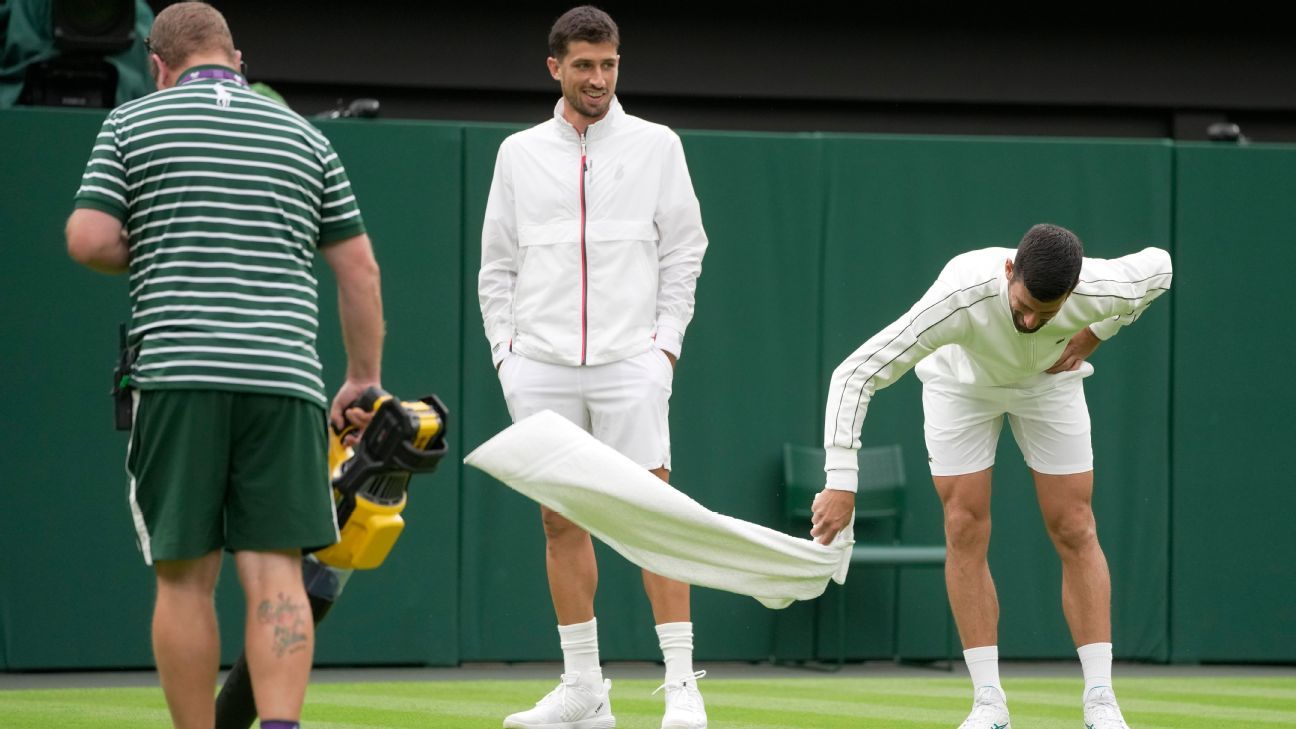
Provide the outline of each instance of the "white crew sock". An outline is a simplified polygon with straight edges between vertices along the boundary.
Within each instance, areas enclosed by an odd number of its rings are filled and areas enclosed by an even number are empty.
[[[1002,695],[1004,692],[1000,680],[998,661],[999,657],[997,645],[970,648],[963,651],[973,685],[975,690],[985,686],[994,686]]]
[[[1090,690],[1099,686],[1111,687],[1112,683],[1111,674],[1113,658],[1112,653],[1112,644],[1108,642],[1087,644],[1077,648],[1077,653],[1081,662],[1084,679],[1084,696],[1088,696]]]
[[[597,619],[593,618],[587,622],[569,625],[559,625],[558,629],[564,660],[564,673],[578,672],[583,674],[596,671],[600,673],[597,678],[601,682],[601,674],[597,634]]]
[[[656,625],[656,629],[665,664],[665,679],[666,683],[693,680],[694,671],[692,662],[693,646],[692,622],[675,622]]]

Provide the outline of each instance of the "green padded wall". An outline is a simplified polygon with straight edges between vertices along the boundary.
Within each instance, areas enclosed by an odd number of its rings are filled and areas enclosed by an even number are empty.
[[[1087,255],[1110,257],[1151,245],[1170,245],[1170,145],[1159,143],[833,136],[826,141],[828,193],[823,366],[820,382],[859,344],[906,311],[928,287],[948,259],[961,251],[993,245],[1013,247],[1031,224],[1048,221],[1070,227],[1086,242]],[[1169,385],[1169,308],[1163,298],[1135,325],[1098,351],[1086,391],[1092,412],[1096,466],[1096,507],[1100,536],[1111,564],[1115,594],[1115,650],[1120,657],[1164,658],[1168,471],[1165,416]],[[1041,522],[1030,477],[1010,436],[1003,436],[997,459],[990,559],[1001,602],[1000,651],[1006,657],[1038,658],[1074,655],[1060,607],[1060,568]],[[861,435],[864,445],[898,442],[904,447],[910,494],[904,537],[915,544],[943,542],[940,508],[926,467],[919,382],[912,373],[875,397]],[[918,657],[944,656],[945,594],[940,570],[907,570],[903,573],[899,653]],[[890,655],[889,632],[872,622],[889,613],[889,601],[863,610],[871,619],[854,621],[849,653],[858,656]],[[889,589],[890,570],[858,571],[847,584],[851,604],[869,605],[869,592]]]
[[[681,134],[710,242],[698,284],[696,315],[687,333],[672,396],[673,482],[708,508],[775,528],[780,526],[781,445],[786,441],[799,441],[815,434],[819,304],[818,297],[823,245],[821,147],[816,136],[703,133]],[[697,588],[692,592],[697,655],[725,659],[762,659],[769,655],[774,619],[787,620],[748,597]],[[661,656],[647,616],[641,622],[650,637],[651,658]]]
[[[459,663],[459,480],[461,472],[463,411],[460,389],[462,182],[462,129],[459,125],[398,122],[340,121],[320,124],[346,165],[381,267],[387,336],[384,351],[383,386],[405,400],[436,393],[450,410],[448,432],[450,451],[433,474],[412,477],[403,534],[380,569],[355,573],[344,595],[321,628],[316,661],[320,664],[390,663],[452,665]],[[346,362],[336,315],[336,287],[327,266],[320,264],[321,354],[331,389],[341,384]]]
[[[478,470],[463,469],[461,523],[463,563],[460,600],[461,622],[460,649],[463,660],[546,660],[561,656],[556,647],[553,611],[549,605],[544,563],[544,545],[538,506]],[[467,127],[464,138],[464,214],[462,312],[463,399],[465,411],[460,432],[465,454],[510,423],[482,328],[476,281],[480,263],[481,224],[499,142],[519,127],[496,125]]]
[[[1288,375],[1296,350],[1291,337],[1275,331],[1288,304],[1286,284],[1296,267],[1296,210],[1290,200],[1296,181],[1296,147],[1275,145],[1231,146],[1189,144],[1178,147],[1176,161],[1176,278],[1174,344],[1175,373],[1172,412],[1174,495],[1172,515],[1171,636],[1176,662],[1296,661],[1296,541],[1289,517],[1296,512],[1296,481],[1283,454],[1292,451],[1296,382]]]
[[[782,442],[819,442],[827,375],[854,346],[908,308],[953,253],[986,245],[1013,245],[1029,224],[1046,220],[1075,228],[1093,256],[1114,256],[1148,245],[1172,246],[1178,270],[1175,289],[1096,355],[1087,393],[1094,421],[1099,531],[1113,571],[1115,650],[1120,658],[1189,661],[1293,661],[1294,542],[1282,525],[1259,514],[1290,512],[1295,497],[1272,455],[1291,439],[1282,407],[1294,401],[1291,385],[1272,376],[1293,354],[1285,339],[1248,347],[1278,303],[1278,286],[1245,286],[1256,267],[1235,252],[1260,252],[1261,273],[1292,269],[1292,214],[1282,198],[1296,149],[1266,146],[1230,148],[1151,142],[682,132],[710,243],[673,396],[674,483],[707,507],[778,527],[779,450]],[[451,409],[451,454],[435,475],[415,477],[403,537],[382,570],[357,574],[319,636],[321,664],[427,664],[558,659],[537,506],[460,462],[463,455],[509,423],[481,328],[476,292],[481,218],[498,143],[517,126],[343,121],[321,124],[350,170],[383,270],[388,329],[383,383],[402,398],[437,392]],[[7,508],[0,513],[0,549],[18,557],[0,565],[0,670],[147,666],[152,577],[137,556],[125,502],[124,435],[112,431],[106,393],[118,322],[128,315],[123,281],[81,269],[65,253],[61,229],[101,113],[19,109],[0,112],[0,235],[6,247],[3,394],[13,414],[0,427]],[[1059,607],[1059,569],[1015,444],[1005,436],[999,453],[991,560],[1002,599],[1001,652],[1007,658],[1066,658],[1074,655]],[[896,613],[891,570],[856,570],[847,586],[847,656],[855,658],[944,656],[945,594],[939,570],[904,570]],[[699,660],[832,655],[838,617],[831,599],[817,613],[826,635],[811,646],[814,604],[767,612],[751,599],[698,588],[693,595]],[[912,375],[877,397],[864,431],[865,444],[903,444],[910,489],[905,542],[940,542],[940,510],[924,465],[918,381]],[[638,570],[600,546],[600,644],[608,660],[659,658]],[[343,368],[331,277],[321,265],[321,353],[333,388]],[[226,662],[240,649],[241,595],[229,563],[218,591]],[[1265,382],[1264,391],[1220,387],[1220,370],[1243,373],[1229,382]]]
[[[129,317],[124,280],[96,274],[74,263],[67,254],[62,230],[103,113],[54,113],[22,109],[0,112],[0,235],[6,259],[0,277],[7,312],[0,320],[0,339],[3,343],[3,398],[13,415],[0,419],[0,466],[6,503],[0,515],[0,548],[9,555],[0,591],[0,617],[8,669],[144,666],[152,662],[148,639],[153,576],[137,552],[126,499],[125,434],[114,432],[108,390],[117,347],[117,323]]]

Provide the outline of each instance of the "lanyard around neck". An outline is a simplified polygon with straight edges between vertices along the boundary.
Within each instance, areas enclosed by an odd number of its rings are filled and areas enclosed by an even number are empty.
[[[248,86],[246,79],[240,74],[231,70],[216,68],[194,70],[183,74],[176,84],[178,86],[204,79],[209,79],[228,80],[233,81],[244,87]]]

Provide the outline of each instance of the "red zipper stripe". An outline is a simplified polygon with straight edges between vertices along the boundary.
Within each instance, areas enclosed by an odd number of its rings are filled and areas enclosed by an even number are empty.
[[[585,185],[587,166],[584,135],[582,133],[581,138],[580,192],[580,243],[581,265],[581,351],[580,362],[583,366],[586,361],[587,337],[587,305],[588,301],[587,286],[586,217],[586,204]]]

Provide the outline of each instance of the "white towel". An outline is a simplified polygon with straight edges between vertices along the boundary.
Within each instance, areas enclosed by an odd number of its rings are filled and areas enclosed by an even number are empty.
[[[751,596],[770,608],[783,608],[795,600],[813,599],[823,593],[829,579],[844,583],[853,542],[850,530],[845,531],[828,547],[769,528],[713,512],[552,411],[543,411],[512,425],[470,453],[464,462],[485,471],[519,492],[557,512],[600,539],[631,562],[654,573],[683,582]]]

